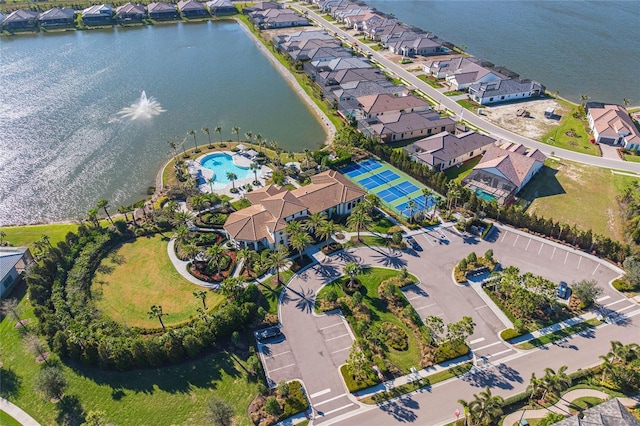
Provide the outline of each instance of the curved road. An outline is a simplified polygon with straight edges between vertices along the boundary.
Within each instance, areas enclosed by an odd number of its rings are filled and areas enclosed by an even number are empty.
[[[490,133],[493,137],[525,145],[532,148],[536,148],[548,155],[553,152],[555,156],[568,160],[589,165],[626,171],[640,174],[640,163],[636,163],[593,156],[576,152],[553,146],[521,136],[500,127],[474,114],[470,110],[465,110],[451,98],[446,96],[397,64],[384,57],[381,53],[372,49],[332,23],[305,6],[298,4],[294,6],[305,12],[319,25],[337,34],[354,45],[360,50],[370,55],[373,59],[398,76],[440,103],[444,107],[458,116],[464,111],[463,118],[469,123]]]

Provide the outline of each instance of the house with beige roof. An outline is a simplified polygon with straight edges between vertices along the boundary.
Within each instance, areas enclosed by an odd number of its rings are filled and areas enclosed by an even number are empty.
[[[237,247],[249,247],[256,251],[266,248],[274,248],[281,244],[288,244],[285,228],[290,221],[302,219],[310,214],[319,213],[325,213],[328,218],[349,214],[356,205],[364,200],[366,192],[336,171],[330,170],[311,177],[311,184],[291,191],[270,185],[246,194],[246,198],[252,202],[251,206],[231,214],[224,225],[224,229],[231,243]]]
[[[491,145],[486,151],[480,162],[475,166],[470,174],[462,180],[462,185],[475,192],[478,197],[488,201],[494,199],[500,204],[504,204],[510,201],[530,180],[543,166],[546,156],[537,149],[530,150],[519,144],[506,143],[500,146]]]
[[[360,105],[364,117],[369,118],[374,118],[386,114],[394,114],[408,112],[421,112],[430,110],[429,104],[424,100],[413,95],[401,96],[396,96],[392,94],[384,93],[386,94],[376,94],[364,96],[357,98]]]
[[[640,132],[629,115],[626,109],[618,105],[605,104],[601,106],[593,106],[588,108],[587,116],[590,127],[594,135],[596,142],[617,145],[622,145],[627,149],[640,149]]]
[[[411,156],[415,160],[427,165],[437,171],[442,171],[484,154],[488,148],[496,142],[496,139],[473,131],[470,131],[457,135],[447,132],[442,132],[415,142],[407,146],[405,149]]]
[[[359,129],[384,143],[394,142],[427,136],[442,132],[454,132],[456,124],[455,121],[448,117],[442,117],[439,113],[432,111],[422,111],[418,112],[398,112],[375,116],[373,119],[361,120],[358,124]]]

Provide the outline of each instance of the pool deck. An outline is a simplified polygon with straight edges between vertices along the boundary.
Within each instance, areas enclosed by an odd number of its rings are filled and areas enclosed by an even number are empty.
[[[230,156],[236,166],[248,169],[254,161],[239,152],[225,151],[220,151],[213,153],[208,153],[197,158],[194,165],[201,173],[203,178],[207,180],[214,176],[214,171],[202,166],[203,159],[214,154],[226,154]],[[215,186],[219,184],[214,183],[213,192],[220,195],[224,194],[229,196],[235,200],[243,198],[246,192],[241,188],[247,184],[253,184],[254,177],[253,172],[249,171],[248,177],[235,180],[235,187],[241,190],[237,193],[230,193],[233,186],[232,182],[220,187]],[[271,177],[272,169],[264,165],[258,171],[257,176],[261,186],[266,185],[266,179]],[[211,185],[207,183],[199,185],[199,190],[204,193],[208,193],[212,192]]]

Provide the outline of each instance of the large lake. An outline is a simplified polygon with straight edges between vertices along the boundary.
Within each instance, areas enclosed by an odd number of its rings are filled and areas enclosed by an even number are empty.
[[[212,139],[219,140],[214,128],[221,125],[223,139],[237,138],[230,133],[233,126],[240,126],[242,135],[248,131],[262,134],[265,139],[277,141],[282,148],[298,151],[319,148],[326,138],[323,128],[312,112],[236,22],[209,22],[194,24],[175,24],[103,31],[75,31],[65,33],[1,38],[0,46],[0,225],[81,218],[101,198],[108,198],[114,207],[140,200],[154,181],[158,169],[169,156],[168,140],[182,141],[186,136],[188,148],[194,145],[186,131],[196,130],[199,144],[208,142],[202,127],[210,127]],[[118,115],[119,110],[138,101],[143,90],[158,101],[166,111],[150,119],[125,119]]]
[[[468,51],[497,65],[504,65],[523,76],[539,81],[551,91],[559,90],[561,96],[580,103],[580,94],[588,94],[591,99],[621,104],[624,98],[630,99],[633,105],[640,105],[640,1],[564,1],[548,0],[528,1],[506,0],[501,1],[489,0],[470,1],[462,0],[433,1],[429,0],[366,0],[367,3],[386,13],[394,13],[399,20],[432,32],[456,45],[465,44]]]

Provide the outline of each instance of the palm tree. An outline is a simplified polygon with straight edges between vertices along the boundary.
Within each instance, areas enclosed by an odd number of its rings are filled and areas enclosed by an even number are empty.
[[[289,242],[293,248],[299,252],[299,257],[302,258],[302,253],[306,247],[308,245],[312,243],[312,239],[310,235],[303,231],[294,233],[289,239]]]
[[[348,284],[348,288],[353,288],[355,284],[355,280],[356,276],[362,272],[362,267],[356,262],[347,262],[345,265],[344,269],[344,273],[349,276],[350,279]]]
[[[92,223],[96,229],[100,226],[97,217],[98,212],[98,208],[93,208],[88,211],[87,217],[88,215],[88,221]]]
[[[572,381],[568,375],[566,374],[567,366],[561,366],[557,372],[550,368],[545,368],[545,375],[540,380],[540,388],[545,390],[541,400],[545,400],[547,394],[559,399],[562,393],[571,386]]]
[[[310,159],[311,153],[310,149],[306,148],[305,147],[304,151],[306,167],[308,168],[309,166]]]
[[[452,181],[447,185],[449,189],[448,188],[447,196],[449,199],[448,208],[449,212],[452,208],[452,204],[454,204],[454,209],[457,205],[457,199],[461,196],[460,191],[457,185],[454,181]]]
[[[355,228],[357,232],[357,237],[358,241],[361,241],[360,236],[360,231],[365,228],[372,223],[373,220],[364,207],[359,207],[362,205],[360,204],[355,208],[353,209],[350,215],[347,220],[347,225],[352,228]]]
[[[408,201],[407,208],[409,212],[409,221],[411,225],[413,222],[413,213],[416,207],[416,204],[414,200],[412,199]]]
[[[253,141],[252,136],[253,138],[253,135],[251,131],[249,131],[245,133],[245,138],[247,142],[251,142]]]
[[[582,101],[582,105],[583,107],[585,106],[586,102],[589,98],[590,97],[586,94],[580,94],[580,97]]]
[[[374,209],[379,208],[381,204],[381,200],[379,196],[375,194],[367,194],[365,197],[365,205],[369,214],[373,214],[374,210]]]
[[[176,238],[180,243],[184,243],[186,240],[190,232],[187,226],[183,224],[177,227],[175,232]]]
[[[629,106],[631,102],[629,98],[624,98],[623,100],[623,104],[626,108],[627,107]]]
[[[188,225],[189,222],[193,221],[194,218],[192,214],[188,211],[180,211],[175,214],[173,221],[176,225]]]
[[[124,206],[120,206],[118,209],[118,213],[123,214],[125,217],[125,221],[128,222],[128,212],[130,211],[128,207]]]
[[[255,179],[253,183],[255,185],[259,185],[259,182],[257,178],[257,171],[260,170],[261,166],[256,162],[252,162],[250,165],[250,170],[254,172],[254,177]]]
[[[470,425],[486,425],[495,424],[502,414],[502,409],[503,399],[499,396],[493,396],[489,387],[487,385],[486,389],[478,394],[474,394],[474,400],[468,402],[462,399],[458,401],[465,409],[465,413],[469,414]]]
[[[170,147],[172,150],[174,154],[174,159],[177,155],[177,143],[174,141],[167,141],[167,143]]]
[[[207,292],[204,290],[196,290],[198,291],[194,291],[193,294],[195,298],[200,299],[203,305],[203,308],[206,312],[207,307],[206,304]]]
[[[267,259],[267,264],[269,268],[275,270],[278,285],[281,282],[280,277],[280,269],[286,266],[288,262],[289,254],[290,254],[288,248],[284,245],[279,245],[275,250],[271,252]]]
[[[167,315],[169,314],[163,313],[162,305],[152,305],[149,311],[148,312],[148,317],[151,319],[157,318],[159,321],[163,329],[165,329],[165,326],[163,322],[162,317]]]
[[[307,231],[317,233],[318,229],[322,227],[327,221],[327,215],[323,212],[320,212],[309,215],[303,224],[303,228]]]
[[[252,250],[247,247],[245,247],[237,251],[237,259],[240,260],[244,260],[245,267],[247,268],[247,271],[252,271],[249,267],[249,265],[253,263],[252,262],[256,254],[256,252]]]
[[[209,258],[209,263],[216,266],[217,272],[217,276],[220,276],[220,272],[222,264],[222,261],[224,257],[224,250],[222,246],[218,244],[214,244],[214,245],[208,248],[205,255]]]
[[[260,148],[263,137],[260,133],[257,133],[254,137],[257,142],[257,144]]]
[[[267,143],[267,141],[266,140],[262,140],[259,142],[260,152],[261,153],[263,153],[263,148],[265,148]]]
[[[226,175],[227,179],[231,181],[232,181],[232,185],[234,190],[235,190],[235,180],[238,178],[236,174],[232,172],[227,172]]]
[[[212,147],[212,144],[210,134],[210,130],[208,127],[204,127],[203,126],[202,131],[207,134],[209,143],[207,147],[209,149],[213,148]]]
[[[428,205],[428,201],[431,196],[432,196],[433,192],[428,188],[423,188],[422,190],[422,194],[424,198],[423,210],[424,214],[426,214]]]
[[[232,134],[236,134],[238,139],[237,140],[239,144],[239,137],[240,127],[236,126],[235,125],[232,129]]]
[[[200,152],[198,148],[196,137],[196,132],[193,130],[189,130],[187,133],[191,136],[192,136],[194,140],[195,150],[194,152],[196,153]]]
[[[336,224],[331,220],[327,220],[324,224],[318,227],[315,231],[316,237],[321,239],[328,243],[328,240],[333,234],[337,229]]]
[[[1,230],[0,231],[0,246],[4,245],[4,238],[7,236],[5,232]]]
[[[184,244],[183,249],[184,253],[187,257],[188,258],[194,260],[196,257],[200,252],[200,248],[194,243],[189,243],[185,245]]]
[[[222,142],[222,138],[221,134],[222,128],[221,126],[216,126],[213,130],[219,134],[219,138],[221,144]]]
[[[99,210],[100,208],[104,209],[104,211],[108,219],[111,223],[113,226],[113,221],[107,210],[107,207],[109,207],[109,201],[105,199],[100,199],[102,200],[99,200],[96,206]]]
[[[293,221],[288,222],[285,228],[285,234],[289,237],[290,237],[297,233],[302,231],[303,229],[301,222],[293,220]]]
[[[221,292],[226,296],[232,300],[237,299],[241,295],[244,288],[244,280],[240,277],[228,277],[222,281],[220,288]]]
[[[215,178],[213,177],[207,179],[207,183],[209,184],[210,188],[210,192],[212,193],[214,192],[213,185],[215,182]]]

